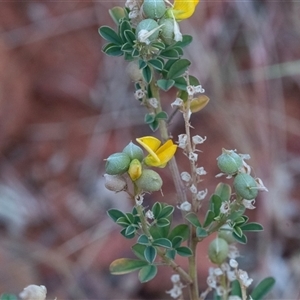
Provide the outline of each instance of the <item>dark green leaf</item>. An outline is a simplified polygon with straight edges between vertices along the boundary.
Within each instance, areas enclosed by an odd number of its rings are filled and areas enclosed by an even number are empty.
[[[174,86],[178,89],[183,90],[181,91],[186,91],[187,85],[186,79],[183,77],[177,77],[179,78],[175,78],[174,81],[175,81]]]
[[[264,279],[254,288],[254,289],[251,294],[251,296],[253,300],[259,300],[263,299],[266,294],[272,289],[275,283],[275,279],[273,277],[269,277]]]
[[[179,59],[171,66],[167,75],[168,78],[170,79],[174,79],[179,77],[183,75],[190,65],[191,63],[189,60],[185,59]]]
[[[183,240],[182,237],[179,236],[175,236],[172,240],[172,247],[175,248],[179,247],[181,244]]]
[[[151,45],[151,46],[160,50],[164,50],[165,48],[165,44],[160,42],[153,42]]]
[[[182,41],[176,42],[177,43],[173,46],[184,48],[182,47],[185,47],[191,43],[193,39],[192,36],[188,35],[183,35],[182,37]]]
[[[136,230],[135,226],[131,225],[130,225],[126,228],[125,233],[125,235],[128,236],[130,236],[131,238],[132,234],[135,234]]]
[[[170,249],[166,251],[166,256],[171,259],[175,259],[176,253],[177,253],[176,250],[172,249]]]
[[[154,68],[157,70],[161,71],[163,68],[163,64],[160,60],[156,59],[150,59],[149,61],[148,59],[148,64],[149,64]]]
[[[150,124],[154,122],[155,120],[155,115],[151,113],[147,113],[145,116],[144,120],[146,124]]]
[[[196,230],[196,234],[198,238],[202,238],[208,236],[208,235],[207,231],[203,228],[201,227],[197,227]]]
[[[148,83],[150,83],[152,79],[152,72],[149,66],[147,66],[142,69],[142,73],[144,80]]]
[[[232,286],[231,295],[236,296],[242,297],[241,288],[238,280],[234,280],[232,283]]]
[[[202,227],[200,222],[199,221],[198,216],[193,212],[188,213],[185,217],[194,227]]]
[[[173,86],[175,82],[173,79],[160,79],[156,81],[158,82],[157,83],[158,87],[164,91],[168,91]]]
[[[157,272],[157,267],[154,265],[150,265],[143,267],[139,272],[138,277],[141,283],[147,282],[151,280],[156,276]]]
[[[153,122],[149,124],[150,129],[154,132],[158,129],[159,125],[158,121],[157,120],[153,121]]]
[[[135,59],[132,57],[132,53],[124,52],[124,60],[127,61],[131,61]]]
[[[172,49],[177,51],[180,57],[181,56],[183,55],[183,51],[182,48],[178,47],[177,48],[174,44],[172,47]]]
[[[126,229],[128,228],[124,228],[119,232],[127,239],[131,239],[135,237],[135,233],[129,234],[131,235],[126,234]]]
[[[230,199],[231,193],[231,186],[227,184],[223,183],[219,183],[216,188],[214,194],[218,195],[221,198],[222,202],[228,201]]]
[[[124,258],[121,258],[114,261],[110,264],[110,270],[111,274],[116,275],[120,275],[130,273],[143,267],[148,265],[148,262],[140,260]]]
[[[113,21],[118,25],[119,25],[120,20],[126,16],[124,8],[118,6],[116,7],[111,8],[113,9],[109,9],[109,13]]]
[[[191,249],[187,247],[183,246],[176,248],[177,254],[181,256],[186,257],[191,256],[193,254]]]
[[[160,202],[156,202],[152,207],[152,209],[151,209],[155,219],[157,219],[162,209],[162,206]]]
[[[233,228],[233,232],[239,237],[242,237],[243,233],[242,229],[240,227],[236,226]]]
[[[163,207],[157,218],[159,219],[162,218],[167,218],[173,213],[174,209],[174,207],[170,205],[167,205]]]
[[[172,49],[168,49],[170,50],[163,50],[160,54],[161,57],[169,59],[175,59],[179,58],[179,54],[176,50]]]
[[[130,31],[132,31],[132,29],[129,21],[127,20],[123,20],[120,25],[119,28],[119,34],[122,39],[124,43],[127,42],[127,37],[126,39],[125,33],[127,30]]]
[[[245,210],[246,210],[244,206],[241,206],[239,209],[231,213],[228,217],[228,219],[229,219],[233,221],[234,221],[238,218],[244,214]]]
[[[170,225],[170,221],[168,219],[164,218],[159,218],[161,219],[158,219],[156,224],[157,224],[158,227],[164,227]]]
[[[130,223],[130,222],[126,216],[125,216],[118,218],[116,222],[117,224],[121,226],[126,227],[131,224]]]
[[[131,57],[139,57],[140,53],[137,49],[134,49],[131,55],[133,56]]]
[[[171,67],[178,59],[170,59],[165,63],[164,68],[165,71],[169,71],[169,70]]]
[[[247,242],[247,237],[243,234],[240,238],[234,231],[232,234],[236,241],[237,241],[242,244],[246,244]]]
[[[132,213],[126,213],[125,215],[128,220],[130,223],[131,224],[135,223],[134,222],[134,217]]]
[[[145,253],[146,245],[138,244],[136,244],[132,246],[132,250],[133,252],[137,257],[138,258],[142,260],[145,260],[144,251]]]
[[[150,246],[146,246],[144,253],[144,256],[146,260],[150,263],[153,263],[155,259],[157,254],[157,250],[153,246],[149,245]]]
[[[209,210],[208,210],[206,214],[204,223],[203,227],[207,227],[208,226],[213,222],[215,215],[213,211]]]
[[[174,240],[172,239],[176,236],[178,236],[182,237],[183,241],[187,240],[189,236],[189,226],[186,224],[180,224],[175,227],[174,227],[168,237],[169,240]]]
[[[264,229],[262,225],[258,223],[254,222],[252,223],[248,223],[241,226],[239,227],[244,231],[252,231],[256,232],[259,231],[263,231]]]
[[[107,41],[118,45],[122,45],[122,40],[119,36],[113,29],[108,26],[101,26],[98,30],[99,34]]]
[[[109,43],[111,44],[107,44],[103,46],[102,51],[106,54],[110,56],[121,56],[123,55],[123,51],[121,50],[121,46],[119,46],[115,44]]]
[[[218,216],[220,213],[220,208],[222,204],[222,202],[221,198],[217,195],[213,194],[210,199],[210,208],[214,213],[215,216]]]
[[[167,120],[168,118],[168,116],[166,112],[164,111],[160,111],[162,112],[157,113],[155,117],[156,120]]]
[[[126,43],[122,45],[121,50],[125,52],[131,53],[133,49],[131,44],[130,43]]]
[[[236,225],[240,225],[245,224],[248,220],[249,218],[246,216],[241,216],[237,218],[236,218],[234,222]]]
[[[125,217],[124,213],[121,211],[117,209],[109,209],[107,212],[107,213],[111,219],[115,222],[121,217]]]
[[[172,248],[172,244],[171,241],[165,238],[158,238],[160,239],[156,239],[151,243],[155,246],[157,246],[167,248]]]
[[[141,59],[138,61],[139,69],[142,69],[146,67],[147,65],[147,63],[143,60]]]
[[[149,244],[149,240],[147,236],[144,234],[143,234],[140,236],[139,237],[137,241],[139,244],[147,245]]]
[[[134,45],[134,41],[136,40],[135,34],[130,30],[125,30],[124,35],[124,36],[129,44],[132,45]]]

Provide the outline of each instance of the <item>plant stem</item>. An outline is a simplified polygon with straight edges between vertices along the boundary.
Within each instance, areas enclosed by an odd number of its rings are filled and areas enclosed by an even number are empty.
[[[198,300],[199,298],[198,282],[197,265],[197,254],[196,250],[198,241],[197,240],[196,233],[196,229],[194,226],[190,226],[190,238],[188,242],[188,245],[192,251],[193,255],[190,256],[188,260],[189,262],[189,274],[192,280],[192,284],[189,287],[189,291],[190,299],[193,300]]]

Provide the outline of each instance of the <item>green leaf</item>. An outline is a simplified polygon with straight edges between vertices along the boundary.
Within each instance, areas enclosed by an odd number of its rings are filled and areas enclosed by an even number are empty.
[[[275,283],[275,279],[273,277],[269,277],[264,279],[254,288],[254,289],[251,294],[252,299],[255,300],[261,300],[273,287]]]
[[[158,82],[157,83],[158,87],[164,91],[168,91],[173,86],[175,82],[173,79],[160,79],[156,81]]]
[[[156,202],[152,207],[152,209],[151,209],[155,219],[157,219],[162,209],[162,206],[160,202]]]
[[[138,61],[139,69],[142,69],[146,67],[147,65],[147,63],[143,60],[141,59]]]
[[[159,219],[162,218],[168,218],[174,211],[174,207],[170,205],[167,205],[163,207],[157,218]]]
[[[163,65],[162,61],[161,61],[157,59],[150,59],[149,61],[148,59],[148,64],[150,65],[157,70],[161,71],[163,69]]]
[[[153,263],[156,257],[157,253],[157,252],[156,248],[150,245],[148,247],[147,245],[144,252],[144,256],[146,260],[150,263]]]
[[[112,19],[116,24],[117,25],[119,25],[120,20],[126,16],[124,9],[124,8],[117,6],[110,9],[109,8],[109,13]]]
[[[145,245],[143,245],[138,243],[134,245],[133,244],[132,249],[133,252],[137,257],[138,258],[142,260],[146,260],[145,259],[144,253],[147,246]]]
[[[175,82],[174,86],[179,89],[186,92],[187,84],[186,79],[183,77],[179,77],[175,79],[174,78]],[[189,81],[190,85],[194,85],[195,86],[199,85],[199,82],[197,78],[193,76],[189,76]],[[185,99],[181,98],[184,100],[187,100]]]
[[[160,111],[162,112],[157,113],[155,117],[156,120],[167,120],[168,118],[168,114],[164,111]]]
[[[234,223],[237,225],[241,225],[246,223],[247,222],[249,218],[247,216],[243,215],[244,216],[241,216],[235,219]]]
[[[184,47],[185,47],[191,43],[193,39],[192,36],[188,35],[183,35],[182,37],[182,41],[180,41],[176,42],[174,46],[183,48]]]
[[[241,226],[239,227],[244,231],[252,231],[256,232],[259,231],[263,231],[264,229],[262,225],[258,223],[254,222],[252,223],[248,223]]]
[[[119,28],[119,35],[122,39],[124,43],[128,41],[127,40],[125,33],[127,30],[132,31],[132,28],[129,21],[127,20],[123,20],[120,25]]]
[[[129,234],[131,235],[127,234],[126,233],[126,229],[128,228],[124,228],[119,232],[127,239],[131,239],[135,237],[135,233]]]
[[[147,66],[142,69],[142,73],[144,80],[148,83],[150,83],[152,79],[152,72],[149,66]]]
[[[182,237],[179,236],[175,236],[172,240],[172,247],[175,248],[179,247],[181,244],[183,240]]]
[[[185,59],[179,59],[171,66],[169,71],[167,75],[167,78],[172,79],[178,78],[179,77],[185,73],[185,72],[191,64],[191,63],[189,60]]]
[[[170,225],[170,221],[168,219],[164,218],[159,218],[161,219],[158,219],[156,223],[158,227],[164,227]]]
[[[154,122],[155,120],[155,115],[154,115],[151,113],[147,113],[145,116],[144,120],[146,124],[150,124]]]
[[[237,226],[236,225],[233,229],[233,231],[238,237],[242,237],[243,236],[243,232],[241,228]]]
[[[0,300],[18,300],[17,296],[16,296],[12,294],[1,294],[0,296]]]
[[[117,209],[109,209],[107,212],[108,216],[115,222],[121,217],[125,217],[125,214],[121,211]]]
[[[154,132],[159,128],[159,124],[157,120],[153,121],[153,122],[149,124],[150,129]]]
[[[164,50],[165,48],[165,44],[160,42],[155,42],[151,43],[151,46],[160,50]]]
[[[247,238],[244,234],[240,237],[234,232],[233,231],[232,235],[235,239],[237,241],[242,244],[246,244],[247,242]]]
[[[135,223],[134,222],[134,217],[132,213],[126,213],[125,216],[128,220],[130,223],[131,224]]]
[[[155,239],[152,243],[152,245],[166,248],[172,248],[172,244],[170,240],[165,238],[158,238],[160,239]]]
[[[116,223],[121,226],[126,227],[131,224],[130,223],[130,222],[126,216],[126,215],[117,219]]]
[[[175,259],[176,253],[177,253],[175,249],[170,249],[166,251],[166,255],[168,258]]]
[[[134,49],[131,55],[133,56],[131,57],[139,57],[140,53],[139,50],[135,49]]]
[[[213,194],[210,199],[210,208],[214,213],[215,216],[218,216],[220,213],[220,208],[222,204],[222,202],[221,198],[217,195]]]
[[[181,256],[186,257],[193,255],[193,253],[191,249],[188,247],[182,246],[177,248],[176,247],[177,254]]]
[[[126,31],[125,29],[124,36],[129,44],[132,45],[134,45],[134,43],[136,39],[135,34],[131,31],[133,30],[128,29]]]
[[[216,188],[214,194],[218,195],[221,198],[222,202],[228,201],[230,199],[231,193],[231,186],[227,184],[223,183],[219,183]]]
[[[174,227],[168,237],[169,240],[174,240],[172,239],[176,236],[178,236],[182,237],[183,241],[187,240],[189,236],[189,226],[186,224],[180,224],[175,227]]]
[[[164,70],[166,71],[170,71],[169,70],[171,67],[178,59],[170,59],[168,60],[167,60],[164,66]]]
[[[143,268],[143,267],[148,265],[148,262],[140,260],[124,258],[120,258],[112,262],[109,267],[111,274],[116,275],[120,275],[130,273],[139,269]]]
[[[101,26],[98,30],[99,34],[103,37],[102,38],[109,42],[119,45],[122,45],[122,40],[119,36],[113,29],[108,26]]]
[[[243,215],[246,209],[244,206],[241,206],[239,209],[231,213],[228,217],[228,219],[233,220],[231,221],[235,221],[238,218]]]
[[[135,234],[136,230],[135,226],[131,225],[130,225],[126,228],[125,233],[125,235],[128,236],[130,236],[131,238],[132,234]]]
[[[201,227],[197,227],[196,230],[196,235],[198,238],[202,238],[208,236],[208,235],[207,231],[203,228]]]
[[[127,42],[128,43],[123,44],[121,48],[122,51],[126,52],[131,53],[133,49],[131,44]]]
[[[213,211],[209,210],[208,210],[206,214],[204,223],[203,227],[207,227],[208,226],[213,222],[215,215]]]
[[[147,245],[149,244],[149,240],[147,236],[144,234],[143,234],[138,238],[137,242],[140,244]]]
[[[121,56],[123,55],[123,51],[121,50],[121,46],[111,43],[109,44],[107,44],[103,46],[102,51],[106,54],[110,56]]]
[[[160,54],[161,57],[169,59],[176,59],[180,57],[178,52],[174,49],[169,49],[167,50],[163,50]]]
[[[198,216],[193,212],[188,213],[185,217],[194,227],[202,227],[200,222],[199,221]]]
[[[138,277],[141,283],[143,283],[147,282],[151,280],[156,276],[157,272],[157,267],[154,265],[150,265],[143,267],[139,272]]]
[[[232,283],[231,288],[232,288],[231,293],[232,296],[237,296],[242,297],[241,289],[240,284],[238,280],[234,280]]]

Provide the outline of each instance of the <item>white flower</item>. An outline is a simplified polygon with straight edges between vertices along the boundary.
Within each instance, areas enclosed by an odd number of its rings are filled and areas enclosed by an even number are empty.
[[[198,192],[196,197],[198,201],[199,201],[203,200],[206,196],[208,192],[208,190],[206,189],[204,190],[202,190]]]
[[[248,154],[240,154],[239,152],[239,156],[244,160],[248,160],[252,157]]]
[[[229,296],[228,300],[242,300],[239,296],[233,295],[231,296]]]
[[[158,106],[158,100],[155,98],[150,98],[149,100],[148,98],[148,102],[153,108],[157,108]]]
[[[187,138],[188,138],[186,134],[180,134],[178,137],[178,147],[184,149],[186,148],[187,144]]]
[[[230,259],[229,264],[232,268],[236,269],[238,266],[238,262],[234,259]]]
[[[176,283],[180,282],[180,275],[178,274],[173,274],[171,277],[171,281],[174,283]]]
[[[205,89],[200,85],[196,86],[195,87],[195,92],[198,93],[204,93],[205,91]]]
[[[215,268],[214,271],[214,275],[219,276],[220,276],[224,273],[223,272],[221,268]]]
[[[220,211],[221,213],[226,215],[230,210],[230,201],[224,201],[221,206],[220,209]]]
[[[192,137],[192,140],[194,145],[201,144],[207,139],[206,135],[203,139],[201,136],[197,135],[196,135]]]
[[[174,106],[178,107],[182,107],[183,105],[183,100],[180,98],[176,98],[174,102],[171,103],[171,107],[173,108]]]
[[[249,287],[253,281],[253,279],[249,277],[247,272],[242,270],[238,270],[237,275],[242,282],[242,283],[245,287]]]
[[[251,210],[256,208],[253,204],[255,203],[255,199],[249,200],[244,199],[243,198],[242,203],[246,209],[250,209]]]
[[[223,286],[219,286],[216,288],[216,292],[218,296],[220,296],[224,295],[225,291],[224,287]]]
[[[171,297],[175,299],[176,299],[182,295],[182,286],[180,285],[174,285],[172,289],[168,291],[165,292],[168,294],[170,294]]]
[[[189,182],[191,179],[191,175],[187,172],[182,172],[181,175],[181,179],[186,182]]]
[[[182,41],[182,34],[181,34],[179,25],[176,21],[174,17],[174,39],[176,42],[181,41]]]
[[[142,194],[137,195],[135,197],[135,201],[138,206],[142,205],[144,199],[144,195]]]
[[[143,90],[139,89],[135,91],[134,95],[137,100],[143,98],[145,96],[145,92]]]
[[[236,275],[234,271],[227,271],[226,274],[229,281],[231,282],[235,280],[236,280]]]
[[[257,186],[257,189],[260,191],[264,191],[268,192],[268,190],[264,185],[261,179],[259,178],[254,179],[256,180],[258,188]]]
[[[150,210],[148,210],[145,215],[147,218],[151,220],[154,219],[154,215],[152,211]]]
[[[46,287],[42,285],[38,286],[39,285],[30,285],[24,288],[24,289],[19,295],[22,300],[45,300],[47,291]]]
[[[217,286],[216,277],[212,275],[210,275],[209,277],[208,275],[207,282],[208,286],[212,288],[216,288]]]
[[[152,34],[153,32],[143,29],[142,29],[138,32],[138,36],[137,38],[139,42],[144,43],[148,45],[150,44],[150,42],[149,38]]]
[[[186,89],[189,96],[193,96],[195,94],[195,90],[194,86],[190,85],[188,85]]]
[[[190,189],[191,193],[196,194],[197,193],[197,189],[195,185],[193,183],[190,187]]]
[[[195,162],[196,162],[198,158],[198,154],[194,153],[195,152],[190,152],[189,155],[189,160]]]
[[[196,174],[200,176],[202,175],[206,175],[207,173],[204,169],[204,167],[199,167],[197,168],[196,169]]]
[[[186,202],[181,203],[179,207],[177,206],[180,210],[188,212],[191,211],[191,205],[188,201],[184,201]]]

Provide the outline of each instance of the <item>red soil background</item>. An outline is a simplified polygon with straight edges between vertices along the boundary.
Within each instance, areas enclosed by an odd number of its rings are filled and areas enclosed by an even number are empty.
[[[109,274],[108,266],[115,258],[131,256],[130,246],[134,242],[125,240],[118,234],[118,229],[106,215],[106,210],[112,207],[129,210],[131,205],[126,196],[106,191],[103,184],[104,160],[109,154],[119,151],[131,140],[151,133],[143,121],[145,111],[133,97],[133,86],[125,72],[126,63],[120,58],[106,57],[101,51],[104,42],[96,31],[103,24],[114,26],[107,9],[125,2],[83,1],[55,2],[0,2],[0,266],[0,293],[18,294],[26,286],[33,283],[46,285],[49,299],[166,299],[165,291],[171,288],[170,271],[162,267],[156,279],[142,286],[138,283],[136,274],[115,277]],[[242,268],[247,270],[256,283],[265,276],[274,276],[278,281],[269,299],[296,299],[299,293],[300,267],[299,237],[300,187],[300,3],[291,1],[202,1],[191,19],[181,23],[182,32],[194,35],[194,43],[187,48],[186,57],[193,62],[190,72],[199,78],[211,100],[204,110],[192,116],[193,133],[208,137],[202,146],[198,161],[209,172],[203,182],[203,188],[208,187],[210,194],[221,179],[217,179],[216,157],[221,153],[222,147],[251,155],[250,163],[256,176],[261,177],[270,192],[260,194],[256,204],[258,209],[250,212],[251,221],[260,221],[265,226],[265,232],[249,236],[249,245],[240,247]],[[164,172],[164,197],[155,194],[147,198],[149,205],[157,200],[172,203],[175,196],[167,168]],[[206,242],[199,246],[199,265],[200,287],[204,290],[209,264]],[[183,132],[182,120],[178,114],[169,128],[174,137]],[[187,169],[187,159],[178,151],[177,156],[181,172]],[[164,95],[164,109],[170,112],[174,95]]]

